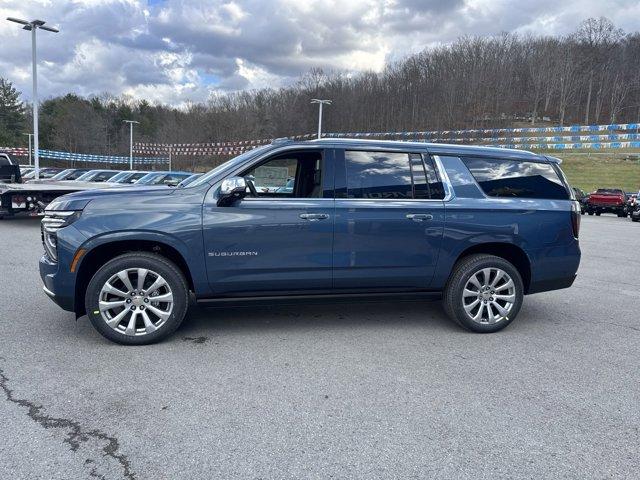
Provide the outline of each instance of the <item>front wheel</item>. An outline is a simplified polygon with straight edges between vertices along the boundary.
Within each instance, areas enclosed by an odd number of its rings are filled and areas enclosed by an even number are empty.
[[[506,327],[515,319],[522,305],[524,288],[521,277],[517,269],[508,261],[500,257],[484,254],[475,254],[464,258],[456,264],[444,290],[443,303],[445,310],[449,317],[468,330],[480,333],[489,333],[496,332]]]
[[[143,252],[136,252],[121,255],[109,261],[97,271],[89,283],[85,298],[85,304],[88,317],[98,332],[108,339],[117,343],[132,345],[148,344],[157,342],[172,334],[184,319],[188,306],[188,286],[180,270],[171,262],[160,255]]]

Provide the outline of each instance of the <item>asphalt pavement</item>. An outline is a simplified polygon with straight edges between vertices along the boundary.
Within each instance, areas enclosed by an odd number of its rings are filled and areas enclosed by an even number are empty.
[[[327,303],[315,305],[194,308],[172,339],[153,346],[123,347],[104,340],[84,317],[76,321],[73,314],[61,310],[43,294],[36,264],[42,250],[37,219],[0,220],[0,479],[187,479],[481,478],[638,478],[640,467],[640,225],[609,215],[583,218],[581,241],[583,256],[578,278],[571,289],[527,296],[517,321],[498,334],[480,335],[462,331],[446,318],[438,302]]]

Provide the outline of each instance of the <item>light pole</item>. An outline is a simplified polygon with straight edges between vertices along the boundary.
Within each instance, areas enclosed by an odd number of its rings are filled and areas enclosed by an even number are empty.
[[[38,107],[37,84],[37,68],[36,45],[36,30],[40,29],[55,33],[60,31],[55,28],[44,26],[46,22],[41,20],[36,20],[28,21],[7,16],[7,20],[23,25],[23,30],[31,31],[32,43],[32,63],[33,91],[32,95],[33,107],[33,144],[35,175],[35,179],[39,179],[39,158],[38,135]]]
[[[133,170],[133,124],[138,124],[141,122],[130,120],[123,120],[124,123],[128,123],[130,127],[130,170]]]
[[[318,128],[318,139],[322,138],[321,137],[322,127],[322,116],[323,106],[324,104],[331,105],[332,101],[331,100],[321,99],[312,99],[311,102],[313,104],[318,104],[319,106]]]
[[[32,140],[33,134],[31,133],[23,133],[23,135],[27,135],[29,140],[29,162],[29,166],[33,165],[32,164]]]

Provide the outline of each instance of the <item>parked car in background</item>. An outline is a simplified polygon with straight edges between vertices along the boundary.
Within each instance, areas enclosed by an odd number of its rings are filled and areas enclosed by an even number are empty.
[[[41,182],[30,182],[18,184],[0,184],[0,219],[9,218],[17,214],[25,214],[34,216],[42,214],[46,206],[57,197],[74,192],[99,188],[104,189],[111,185],[105,182],[119,172],[118,171],[108,170],[90,170],[79,176],[74,180],[61,180]]]
[[[0,153],[0,182],[5,183],[21,183],[22,179],[21,171],[19,165],[13,162],[9,155],[5,153]]]
[[[70,169],[66,169],[61,171],[55,175],[51,177],[47,178],[43,178],[39,180],[32,179],[27,181],[29,183],[45,183],[58,181],[65,180],[75,180],[85,173],[92,169],[86,168],[72,168]]]
[[[155,172],[149,172],[135,183],[137,185],[156,185],[177,186],[182,181],[183,181],[193,174],[189,172],[158,171],[157,171]]]
[[[109,179],[107,183],[115,185],[131,185],[136,183],[140,179],[149,173],[148,171],[122,171],[118,173]]]
[[[72,181],[81,182],[86,182],[99,183],[108,181],[121,171],[118,170],[102,169],[94,169],[88,171]],[[67,180],[62,182],[68,182]]]
[[[49,179],[61,172],[64,169],[53,167],[39,167],[39,175],[40,179]],[[29,172],[22,175],[22,179],[25,184],[29,180],[35,179],[35,168]]]
[[[631,196],[629,203],[628,210],[630,218],[634,222],[640,222],[640,190],[638,193]]]
[[[600,188],[589,194],[585,202],[585,207],[587,214],[600,216],[603,213],[613,213],[620,217],[627,217],[627,199],[626,194],[622,189],[612,188]]]
[[[573,284],[580,261],[578,204],[556,159],[518,150],[413,142],[325,139],[306,142],[279,141],[245,153],[221,165],[182,188],[147,187],[100,190],[69,194],[50,204],[42,221],[44,254],[39,263],[45,293],[60,306],[81,316],[86,313],[94,327],[106,338],[124,344],[149,344],[171,335],[185,318],[192,291],[199,302],[246,298],[291,299],[312,296],[442,296],[446,313],[463,327],[476,332],[497,332],[515,320],[522,304],[523,295],[569,287]],[[272,185],[288,191],[259,192],[251,178],[280,179]]]
[[[572,187],[573,189],[576,200],[579,202],[580,206],[580,213],[585,215],[586,209],[585,205],[587,196],[585,192],[582,190],[576,187]]]

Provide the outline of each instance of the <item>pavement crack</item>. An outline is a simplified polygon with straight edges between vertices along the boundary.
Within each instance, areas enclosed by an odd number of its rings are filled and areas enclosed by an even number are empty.
[[[46,429],[53,428],[66,430],[66,436],[63,442],[68,444],[71,451],[76,452],[83,443],[93,439],[106,444],[102,448],[103,455],[118,462],[123,471],[123,478],[130,480],[135,480],[135,474],[126,455],[119,452],[119,443],[118,439],[105,433],[98,429],[88,430],[77,421],[65,418],[57,418],[46,414],[44,407],[40,406],[29,400],[16,398],[15,394],[8,384],[9,380],[1,367],[0,369],[0,386],[8,401],[27,409],[27,415],[34,421]],[[91,472],[92,476],[99,476],[94,466]]]

